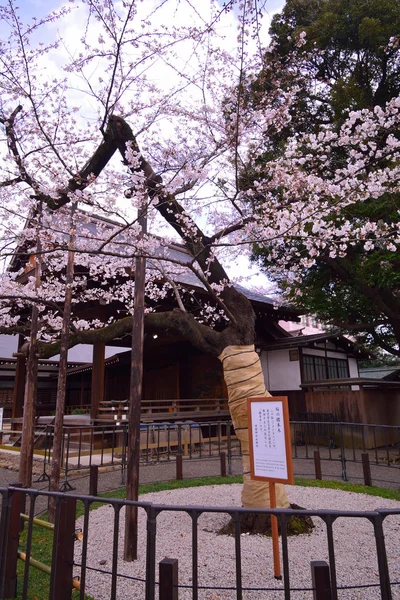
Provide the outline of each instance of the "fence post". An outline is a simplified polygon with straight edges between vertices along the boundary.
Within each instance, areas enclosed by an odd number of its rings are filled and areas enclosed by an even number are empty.
[[[183,459],[182,454],[177,454],[176,459],[176,479],[179,480],[183,480]]]
[[[322,480],[322,475],[321,462],[320,453],[318,450],[314,451],[314,455],[315,475],[315,479],[318,480]]]
[[[313,585],[313,600],[332,600],[329,565],[324,561],[311,561],[312,587]]]
[[[367,486],[372,486],[371,469],[370,470],[369,454],[367,453],[363,453],[361,454],[364,479],[364,485]]]
[[[155,600],[156,553],[156,540],[157,518],[157,511],[152,504],[147,511],[147,535],[146,558],[146,577],[145,600]]]
[[[56,507],[52,561],[51,570],[50,589],[49,600],[71,600],[72,592],[73,564],[75,533],[76,505],[76,499],[68,496],[63,497],[59,497]]]
[[[159,600],[178,600],[178,560],[171,558],[165,558],[159,562]]]
[[[98,494],[98,465],[91,465],[89,469],[89,495],[93,496],[97,496]]]
[[[343,433],[343,423],[341,422],[339,423],[340,431],[340,445],[341,455],[342,473],[342,477],[343,481],[347,482],[348,480],[347,476],[346,459],[346,458]]]
[[[381,597],[382,600],[392,600],[390,577],[388,566],[383,527],[384,514],[380,514],[372,520],[373,523],[375,536],[379,574]],[[384,513],[385,509],[381,509],[377,508],[375,512],[380,513],[381,510]]]
[[[127,439],[127,428],[126,424],[123,425],[122,442],[122,449],[121,470],[121,485],[125,485],[126,479],[126,461]]]
[[[5,544],[3,558],[4,556],[4,568],[2,569],[4,574],[3,591],[3,599],[15,598],[17,594],[17,571],[18,549],[19,537],[21,529],[21,520],[20,516],[24,508],[24,492],[10,491],[10,495],[8,513],[8,525],[4,522],[4,538]],[[11,483],[9,487],[22,487],[22,483]],[[7,509],[4,514],[7,518]]]
[[[228,422],[227,433],[227,443],[228,463],[228,473],[231,477],[232,473],[232,454],[231,441],[232,443],[231,436],[231,422]]]
[[[176,459],[176,479],[178,480],[182,480],[183,478],[183,467],[182,446],[182,428],[180,424],[178,424],[178,445]]]
[[[8,527],[10,508],[11,510],[11,495],[9,490],[5,490],[1,495],[2,504],[1,505],[0,534],[0,598],[4,598],[4,588],[5,570],[5,566],[7,555],[7,543],[6,545]]]
[[[226,477],[227,473],[226,466],[226,454],[225,452],[221,452],[220,455],[220,465],[221,477]]]

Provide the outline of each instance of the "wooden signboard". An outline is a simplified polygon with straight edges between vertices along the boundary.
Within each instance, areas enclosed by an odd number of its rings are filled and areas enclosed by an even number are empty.
[[[293,484],[293,468],[291,450],[290,429],[287,397],[248,397],[249,442],[251,479]]]
[[[281,483],[294,484],[291,448],[289,415],[287,397],[251,397],[247,399],[249,430],[250,474],[252,479],[269,482],[270,502],[270,508],[276,508],[276,498],[275,483]],[[282,579],[281,573],[279,551],[278,522],[276,516],[271,515],[271,529],[273,546],[274,568],[274,575],[276,579]]]

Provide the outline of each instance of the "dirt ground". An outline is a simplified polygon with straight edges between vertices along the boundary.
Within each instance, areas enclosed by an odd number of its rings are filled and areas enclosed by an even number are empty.
[[[0,450],[0,469],[5,469],[18,472],[19,470],[19,462],[20,458],[19,453],[17,453],[5,452]],[[33,475],[40,475],[43,470],[43,461],[35,459],[33,461]]]

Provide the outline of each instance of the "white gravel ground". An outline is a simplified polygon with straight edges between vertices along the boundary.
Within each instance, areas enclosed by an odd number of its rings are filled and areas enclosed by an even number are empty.
[[[235,600],[235,590],[222,590],[215,587],[235,587],[235,561],[234,538],[225,536],[217,536],[216,532],[230,518],[225,514],[204,513],[198,520],[199,585],[211,588],[199,591],[199,600]],[[379,584],[375,542],[371,523],[365,519],[337,519],[334,525],[334,536],[338,586]],[[386,518],[384,527],[391,581],[400,582],[400,502],[335,490],[286,486],[290,501],[311,509],[325,509],[359,511],[380,508],[394,508],[399,510],[399,514]],[[262,536],[241,535],[243,587],[273,588],[277,591],[244,591],[243,600],[284,599],[283,583],[275,580],[273,574],[271,540]],[[157,537],[156,564],[165,557],[179,559],[179,584],[189,586],[191,582],[191,549],[192,537],[190,517],[186,513],[164,512],[157,518]],[[320,519],[314,518],[315,528],[312,534],[289,538],[290,588],[311,588],[310,560],[328,560],[328,554],[325,527]],[[241,485],[234,484],[191,488],[142,495],[140,500],[169,505],[188,504],[206,506],[240,506]],[[112,506],[107,505],[90,513],[87,566],[107,571],[111,571],[114,518]],[[118,573],[141,579],[145,579],[146,543],[146,523],[144,511],[139,509],[139,539],[140,559],[132,563],[124,563],[123,557],[124,508],[120,515]],[[110,600],[111,576],[87,570],[86,592],[98,600]],[[117,585],[117,600],[144,600],[144,583],[118,576]],[[338,591],[339,600],[365,600],[381,598],[379,587]],[[295,600],[312,599],[312,591],[293,591],[290,596]],[[179,600],[192,598],[191,589],[179,589]],[[400,585],[392,587],[393,600],[400,599]],[[80,564],[80,547],[77,542],[75,561]],[[84,526],[82,518],[77,526]]]

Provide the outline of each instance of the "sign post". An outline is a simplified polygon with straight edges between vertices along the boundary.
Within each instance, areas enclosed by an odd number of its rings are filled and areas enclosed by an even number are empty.
[[[294,484],[290,437],[290,430],[288,406],[288,398],[283,397],[251,397],[247,399],[248,407],[249,435],[250,465],[250,475],[252,479],[269,482],[270,500],[270,508],[276,508],[276,502],[275,483]],[[279,549],[278,521],[276,516],[271,515],[271,529],[273,546],[274,566],[274,577],[281,580]]]

